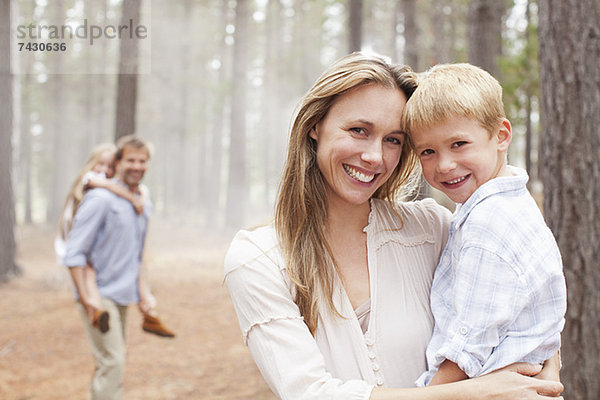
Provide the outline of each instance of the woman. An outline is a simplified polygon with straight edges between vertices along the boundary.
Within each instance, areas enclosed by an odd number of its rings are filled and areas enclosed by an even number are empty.
[[[258,367],[274,393],[281,398],[391,399],[542,398],[537,392],[557,396],[562,390],[560,383],[533,379],[507,370],[484,377],[452,384],[425,388],[412,388],[415,379],[426,369],[425,352],[433,324],[429,303],[429,293],[433,272],[445,244],[450,214],[432,200],[404,203],[395,201],[395,195],[409,184],[416,167],[416,159],[400,129],[400,118],[407,99],[414,90],[415,82],[409,68],[391,66],[381,59],[356,53],[341,59],[328,69],[301,101],[291,132],[288,155],[280,188],[274,224],[251,231],[240,231],[233,240],[225,261],[226,279],[246,342]],[[511,368],[530,375],[539,372],[539,368],[521,364]]]

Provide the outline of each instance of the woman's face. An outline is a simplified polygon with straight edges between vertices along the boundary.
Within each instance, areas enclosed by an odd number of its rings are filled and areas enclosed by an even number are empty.
[[[360,205],[368,201],[379,187],[387,181],[399,162],[405,138],[400,129],[400,118],[406,102],[406,96],[398,89],[387,88],[378,84],[369,84],[352,89],[336,99],[324,119],[320,121],[310,135],[317,143],[317,162],[326,183],[329,203],[340,201],[347,204]]]
[[[105,150],[100,156],[96,164],[92,169],[95,173],[105,173],[107,178],[113,178],[115,171],[115,156],[113,152],[109,150]]]

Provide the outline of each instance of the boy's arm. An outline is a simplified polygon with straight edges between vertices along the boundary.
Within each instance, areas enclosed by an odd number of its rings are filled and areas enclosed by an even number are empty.
[[[119,196],[131,202],[135,209],[137,214],[142,214],[144,207],[143,201],[133,193],[123,186],[115,182],[104,178],[94,177],[87,180],[87,188],[102,188],[106,189]]]
[[[455,382],[469,378],[458,366],[457,364],[447,359],[443,361],[438,370],[432,379],[429,385],[434,385]]]

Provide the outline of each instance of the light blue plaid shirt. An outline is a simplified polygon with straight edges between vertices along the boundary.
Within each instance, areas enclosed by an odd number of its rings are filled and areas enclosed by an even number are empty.
[[[101,296],[111,299],[121,306],[139,302],[138,287],[138,268],[141,262],[151,205],[148,200],[142,215],[137,215],[133,206],[130,202],[105,189],[99,188],[87,191],[78,209],[66,242],[66,253],[64,262],[67,267],[82,267],[89,263],[95,268],[98,288]]]
[[[428,385],[444,358],[453,361],[470,377],[479,376],[515,362],[539,363],[551,357],[560,348],[560,333],[564,325],[564,315],[566,311],[566,289],[558,247],[534,200],[526,189],[527,175],[523,169],[508,167],[514,176],[496,178],[479,187],[464,204],[458,205],[451,221],[448,241],[435,273],[431,295],[431,305],[435,320],[434,332],[426,352],[429,370],[416,381],[417,386]]]

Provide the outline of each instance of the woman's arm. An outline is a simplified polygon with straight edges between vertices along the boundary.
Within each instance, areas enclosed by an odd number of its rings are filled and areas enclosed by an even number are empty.
[[[125,187],[115,182],[105,178],[97,177],[91,177],[87,180],[86,187],[89,188],[102,188],[106,189],[123,198],[131,202],[137,214],[141,214],[143,212],[144,206],[143,200],[130,191]]]
[[[508,400],[521,399],[526,400],[557,399],[562,400],[563,385],[558,382],[538,379],[531,377],[540,371],[540,366],[523,363],[517,363],[487,375],[480,377],[453,383],[439,385],[422,388],[398,389],[374,388],[370,400]]]

